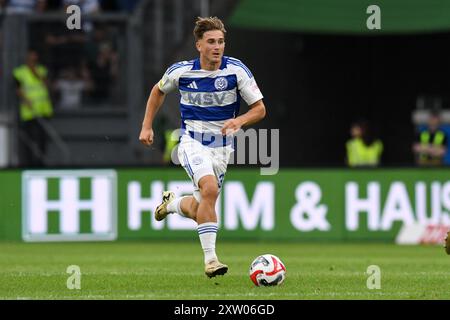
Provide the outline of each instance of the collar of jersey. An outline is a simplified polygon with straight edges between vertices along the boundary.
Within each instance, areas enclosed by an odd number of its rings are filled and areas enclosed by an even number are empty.
[[[194,60],[194,62],[193,66],[191,70],[201,70],[200,59],[198,58]],[[221,70],[225,69],[227,64],[228,57],[227,56],[223,56],[222,59],[221,64],[219,68]]]

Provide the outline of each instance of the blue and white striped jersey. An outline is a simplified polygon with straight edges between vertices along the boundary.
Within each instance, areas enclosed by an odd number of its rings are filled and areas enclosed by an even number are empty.
[[[160,81],[158,85],[160,90],[166,94],[178,88],[180,93],[180,106],[182,125],[182,129],[193,132],[220,134],[220,131],[226,120],[237,117],[239,110],[239,105],[241,96],[248,105],[252,104],[263,98],[263,97],[250,70],[239,60],[231,57],[223,56],[220,68],[214,71],[202,70],[200,64],[200,60],[198,59],[176,63],[169,67]]]

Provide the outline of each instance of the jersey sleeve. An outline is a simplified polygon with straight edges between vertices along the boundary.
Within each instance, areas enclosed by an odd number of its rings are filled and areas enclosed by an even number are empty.
[[[158,87],[162,92],[166,94],[171,92],[175,90],[178,86],[178,78],[176,77],[177,73],[170,69],[173,67],[169,67],[166,71],[161,79],[158,83]]]
[[[190,61],[182,61],[172,65],[167,69],[162,78],[158,83],[159,89],[166,94],[178,88],[179,79],[183,72],[191,68],[193,63]]]
[[[240,60],[237,64],[237,75],[238,89],[242,97],[247,104],[250,105],[262,99],[263,96],[257,84],[255,79],[250,71]]]

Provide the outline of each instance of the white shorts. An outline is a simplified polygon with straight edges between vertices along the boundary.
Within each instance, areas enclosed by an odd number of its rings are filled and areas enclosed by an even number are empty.
[[[201,199],[198,183],[201,178],[207,175],[212,175],[216,177],[220,193],[224,178],[231,155],[234,150],[231,145],[226,146],[214,147],[205,146],[200,142],[192,138],[188,135],[183,135],[178,146],[178,157],[180,162],[193,182],[194,186],[194,197],[199,203]]]

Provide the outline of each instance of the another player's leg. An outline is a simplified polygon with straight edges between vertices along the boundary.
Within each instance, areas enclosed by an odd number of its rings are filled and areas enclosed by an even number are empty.
[[[216,177],[213,175],[206,175],[201,178],[198,183],[201,195],[201,199],[197,209],[196,220],[198,224],[198,232],[202,248],[204,252],[205,273],[209,278],[225,274],[228,270],[228,266],[220,262],[217,257],[215,249],[217,231],[218,227],[217,222],[217,218],[215,210],[215,206],[218,195],[218,185]]]

